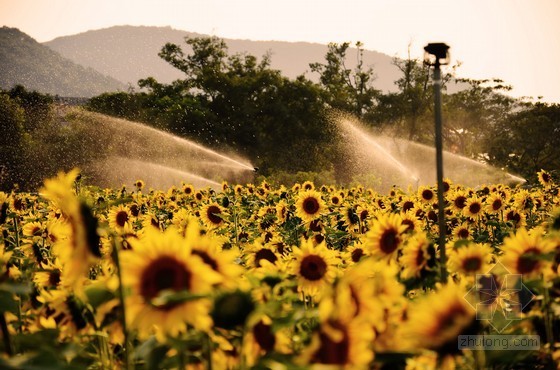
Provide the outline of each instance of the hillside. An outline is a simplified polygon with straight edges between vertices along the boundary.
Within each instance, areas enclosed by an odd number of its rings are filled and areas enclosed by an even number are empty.
[[[77,97],[91,97],[107,91],[125,90],[127,85],[108,76],[102,74],[91,68],[86,68],[66,58],[17,29],[3,26],[0,30],[0,81],[0,88],[7,89],[19,84],[30,90],[35,90],[53,95]]]
[[[151,76],[161,82],[168,83],[182,76],[180,72],[158,57],[158,53],[166,42],[171,42],[180,45],[187,51],[184,36],[197,37],[206,36],[165,27],[125,26],[117,26],[58,38],[44,44],[72,61],[110,76],[124,83],[135,85],[139,79]],[[305,73],[308,78],[315,80],[319,77],[309,71],[309,63],[318,62],[324,63],[327,46],[322,44],[301,42],[259,41],[224,39],[228,46],[230,54],[245,52],[261,58],[266,52],[271,52],[271,68],[280,70],[285,77],[293,78]],[[394,82],[400,75],[398,70],[392,63],[392,57],[373,51],[365,50],[364,55],[364,65],[373,67],[377,77],[375,83],[376,87],[384,91],[391,91],[395,89]],[[351,49],[348,53],[350,63],[354,61],[355,49]],[[346,40],[353,43],[360,40]],[[349,63],[348,68],[355,67]]]

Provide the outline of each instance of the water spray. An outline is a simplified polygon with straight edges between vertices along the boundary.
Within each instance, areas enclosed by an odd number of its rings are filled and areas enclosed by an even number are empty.
[[[441,270],[441,279],[444,284],[447,280],[446,255],[445,245],[446,239],[445,235],[446,228],[444,208],[445,204],[443,194],[444,190],[443,183],[443,160],[442,127],[441,100],[441,86],[442,84],[440,66],[448,63],[449,59],[449,46],[443,43],[431,43],[424,47],[425,53],[425,62],[427,65],[434,66],[434,102],[436,140],[436,152],[438,209],[439,242]]]

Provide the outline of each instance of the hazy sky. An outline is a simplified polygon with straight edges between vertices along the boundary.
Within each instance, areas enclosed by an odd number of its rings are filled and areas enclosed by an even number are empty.
[[[462,61],[458,75],[473,78],[501,78],[514,87],[513,96],[543,96],[543,101],[560,103],[560,0],[307,0],[0,0],[0,24],[18,28],[42,43],[57,37],[118,25],[137,25],[170,26],[177,29],[229,38],[260,40],[305,41],[322,43],[363,41],[366,49],[379,51],[392,56],[406,57],[409,44],[412,57],[422,56],[424,45],[430,42],[446,42],[450,47],[452,62]]]

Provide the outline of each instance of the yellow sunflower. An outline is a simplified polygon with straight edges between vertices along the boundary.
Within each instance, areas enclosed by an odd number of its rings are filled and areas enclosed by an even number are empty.
[[[471,228],[467,222],[462,222],[453,228],[452,233],[453,238],[457,240],[473,239],[473,233],[471,229]]]
[[[121,204],[111,208],[108,213],[107,218],[110,227],[115,230],[120,232],[126,227],[130,225],[132,217],[131,213],[127,206]]]
[[[303,191],[299,193],[296,202],[296,215],[302,219],[306,223],[308,223],[319,217],[322,214],[326,207],[324,202],[321,197],[320,193],[314,190],[309,190],[307,191]]]
[[[553,186],[554,184],[553,178],[552,178],[551,174],[543,169],[537,173],[539,183],[545,188],[549,188]]]
[[[221,206],[218,203],[214,202],[203,206],[200,212],[200,216],[206,227],[210,229],[214,229],[219,227],[225,224],[227,215]]]
[[[276,252],[276,247],[271,244],[264,244],[261,240],[257,240],[250,245],[246,247],[243,253],[246,259],[245,263],[247,269],[251,270],[256,269],[262,267],[262,262],[266,261],[271,264],[276,264],[281,258],[280,254]]]
[[[434,350],[440,353],[452,353],[457,352],[457,336],[464,334],[474,334],[473,329],[477,322],[475,310],[469,304],[465,298],[466,291],[463,287],[452,283],[449,283],[413,302],[408,311],[408,319],[403,328],[403,338],[411,343],[413,350],[422,348]]]
[[[505,238],[502,247],[503,253],[501,261],[505,268],[512,274],[521,274],[527,278],[533,278],[544,272],[549,272],[552,261],[546,255],[551,255],[554,251],[556,246],[554,242],[544,236],[542,227],[529,230],[521,227],[516,233]]]
[[[63,271],[64,281],[71,285],[75,284],[85,276],[91,265],[102,256],[100,238],[98,231],[98,221],[89,206],[83,201],[77,198],[73,191],[73,185],[79,170],[73,170],[65,174],[61,172],[56,178],[46,180],[41,191],[45,198],[49,200],[60,209],[71,231],[66,238],[57,239],[53,247],[53,253],[60,258],[60,262],[64,267]]]
[[[458,213],[462,213],[463,210],[467,204],[468,196],[467,192],[463,190],[456,190],[449,195],[451,209],[455,212]]]
[[[196,223],[192,223],[188,228],[186,232],[186,244],[192,246],[191,254],[200,257],[204,263],[214,271],[220,274],[223,278],[221,283],[224,287],[233,288],[239,284],[238,280],[242,273],[242,267],[234,262],[238,257],[237,251],[233,249],[225,250],[222,247],[225,241],[218,237],[211,237],[207,235],[202,235],[200,228]]]
[[[132,242],[132,249],[122,253],[121,262],[123,284],[132,293],[126,297],[127,320],[132,328],[137,329],[142,338],[154,333],[161,337],[167,335],[174,336],[186,330],[186,323],[198,329],[207,330],[211,327],[212,321],[209,313],[211,302],[208,296],[212,291],[213,285],[221,282],[224,278],[216,272],[197,255],[192,254],[192,246],[183,238],[174,231],[170,230],[163,233],[149,229],[142,238]],[[193,299],[183,298],[183,295],[194,297]]]
[[[481,244],[472,242],[467,245],[464,245],[456,249],[451,250],[447,264],[448,270],[453,273],[457,273],[464,276],[474,276],[478,274],[485,274],[489,270],[491,261],[493,256],[491,247],[487,244]]]
[[[399,214],[392,213],[381,215],[372,222],[372,228],[365,234],[363,239],[365,246],[373,257],[381,260],[385,260],[389,262],[397,259],[399,251],[401,250],[404,239],[403,234],[407,229],[407,225],[402,224],[402,219]]]
[[[504,200],[500,194],[498,193],[492,193],[485,201],[485,211],[489,214],[499,214],[504,209],[506,204]]]
[[[470,197],[466,202],[465,207],[462,208],[463,215],[472,219],[477,219],[482,215],[484,210],[483,203],[481,199],[475,195],[475,196]]]
[[[434,245],[428,238],[425,232],[418,232],[408,239],[403,249],[403,255],[399,258],[400,264],[403,268],[401,275],[402,279],[417,278],[419,277],[424,273],[434,268],[436,261],[436,251]]]
[[[359,320],[353,320],[347,323],[333,320],[329,320],[320,324],[313,332],[311,343],[296,360],[300,365],[311,365],[311,368],[323,366],[326,368],[345,369],[365,369],[372,362],[374,355],[371,344],[374,337],[374,333],[371,327],[363,325],[363,321]]]
[[[325,242],[315,245],[312,239],[306,240],[302,239],[300,247],[293,248],[293,254],[294,260],[291,271],[297,278],[298,282],[298,291],[310,296],[320,296],[324,288],[330,284],[336,276],[338,259],[335,252],[327,248]]]

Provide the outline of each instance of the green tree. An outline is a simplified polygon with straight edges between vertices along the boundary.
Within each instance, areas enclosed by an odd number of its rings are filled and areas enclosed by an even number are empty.
[[[505,119],[500,120],[492,129],[486,137],[489,158],[492,163],[503,167],[509,171],[522,176],[530,182],[536,180],[536,173],[542,169],[553,172],[560,170],[560,104],[548,104],[539,102],[535,104],[527,104],[518,111],[511,114]]]
[[[24,129],[25,117],[25,113],[22,107],[13,99],[8,94],[0,92],[0,132],[3,132],[0,136],[0,190],[5,191],[9,191],[17,184],[21,185],[23,178],[21,171],[23,167],[24,153],[24,145],[25,133]]]
[[[487,138],[489,132],[493,132],[496,125],[505,119],[518,103],[514,99],[504,94],[512,88],[499,79],[486,79],[482,80],[470,79],[456,79],[461,86],[460,91],[446,96],[444,102],[445,119],[444,124],[444,139],[449,149],[462,155],[476,159],[485,160],[486,144],[491,138]]]
[[[376,100],[381,92],[373,87],[373,82],[375,79],[373,68],[364,66],[363,55],[363,44],[360,42],[356,42],[357,64],[354,69],[346,68],[347,52],[349,51],[350,43],[346,42],[341,44],[331,43],[328,46],[328,51],[325,57],[327,64],[317,63],[310,63],[311,72],[316,72],[320,74],[320,83],[324,90],[324,98],[329,107],[339,110],[351,113],[361,118],[370,113],[375,106]]]
[[[185,54],[179,45],[167,43],[158,55],[185,74],[185,78],[177,80],[168,85],[159,83],[153,77],[139,81],[140,86],[149,89],[152,107],[166,118],[167,126],[171,131],[194,139],[212,147],[223,149],[234,148],[255,161],[259,167],[308,171],[324,166],[328,159],[329,152],[324,144],[329,140],[331,131],[324,113],[320,88],[302,77],[292,81],[282,76],[279,71],[270,69],[270,55],[264,55],[260,61],[254,56],[247,54],[229,55],[224,40],[213,38],[186,38],[185,42],[191,47],[192,53]]]

